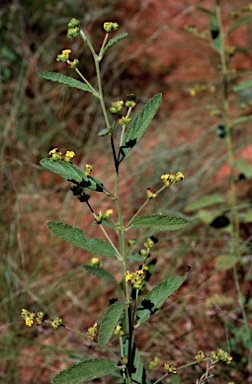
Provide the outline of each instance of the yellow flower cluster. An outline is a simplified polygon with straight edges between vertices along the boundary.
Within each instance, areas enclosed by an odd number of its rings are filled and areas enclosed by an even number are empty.
[[[22,309],[22,310],[21,314],[24,320],[26,326],[31,327],[34,323],[35,320],[36,322],[36,324],[39,325],[44,321],[44,314],[43,312],[39,312],[35,313],[34,311],[32,312],[31,312],[26,309]]]
[[[89,327],[87,331],[87,335],[90,340],[94,340],[98,330],[98,324],[96,323],[94,324],[92,325],[94,326]]]
[[[165,174],[161,176],[161,178],[163,181],[165,185],[165,187],[169,187],[172,183],[175,184],[182,181],[184,178],[184,176],[182,172],[179,172],[175,174],[171,174],[171,172],[167,173],[169,174]]]
[[[51,159],[53,161],[58,161],[62,160],[68,163],[70,163],[71,159],[75,156],[75,152],[73,151],[67,151],[65,152],[67,153],[63,154],[58,150],[58,148],[55,148],[49,151],[50,160]]]
[[[145,276],[148,269],[148,266],[145,266],[144,269],[140,270],[135,271],[137,272],[131,271],[133,272],[126,271],[125,276],[125,281],[127,282],[131,282],[132,286],[136,289],[140,289],[143,287],[144,281]]]
[[[118,324],[115,329],[114,334],[114,335],[118,336],[122,336],[126,333],[122,330],[122,326],[119,324]]]

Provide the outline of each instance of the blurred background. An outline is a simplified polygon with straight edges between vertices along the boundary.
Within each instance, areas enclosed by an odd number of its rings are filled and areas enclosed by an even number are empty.
[[[77,78],[67,65],[56,62],[56,55],[67,48],[72,50],[72,55],[80,60],[80,69],[89,81],[95,85],[95,70],[90,52],[80,40],[66,38],[67,25],[72,17],[77,18],[98,51],[104,36],[102,25],[104,21],[117,21],[120,26],[119,32],[126,32],[130,35],[107,53],[102,63],[102,75],[107,105],[132,93],[137,94],[136,114],[155,93],[163,93],[162,104],[148,131],[122,165],[121,190],[126,219],[145,201],[145,188],[160,189],[160,177],[163,173],[181,171],[186,175],[183,183],[166,191],[148,207],[145,213],[174,213],[190,217],[193,223],[183,231],[172,233],[159,233],[154,256],[158,258],[156,270],[147,288],[152,288],[156,282],[178,273],[183,274],[189,264],[192,268],[187,281],[137,336],[146,364],[156,355],[164,362],[168,361],[180,366],[193,360],[199,349],[207,353],[218,346],[229,350],[234,358],[231,368],[220,364],[212,382],[217,384],[249,382],[248,349],[252,347],[244,327],[234,282],[230,252],[230,171],[227,161],[226,143],[216,129],[221,123],[217,111],[222,105],[222,78],[219,72],[219,55],[212,49],[210,35],[203,39],[187,31],[197,27],[200,34],[209,29],[208,14],[197,9],[197,5],[213,9],[216,1],[170,0],[109,1],[57,0],[14,0],[0,2],[0,87],[1,106],[0,143],[1,171],[0,230],[1,246],[0,377],[3,384],[45,384],[62,369],[87,357],[107,356],[94,343],[62,328],[56,331],[48,327],[25,328],[21,315],[21,308],[45,312],[50,317],[61,316],[65,324],[81,332],[100,320],[108,306],[108,301],[119,294],[113,282],[105,282],[88,274],[82,266],[89,263],[92,256],[51,235],[45,224],[49,221],[60,221],[82,228],[88,236],[103,237],[85,206],[72,196],[68,183],[40,167],[39,160],[47,156],[50,149],[57,147],[62,151],[72,150],[76,153],[75,164],[84,167],[85,163],[94,164],[96,176],[113,190],[112,158],[108,138],[96,136],[105,127],[96,100],[89,94],[38,78],[38,71],[56,71]],[[247,123],[235,127],[233,134],[235,156],[237,160],[237,191],[241,227],[242,261],[239,265],[238,274],[248,318],[251,325],[251,242],[252,216],[251,212],[252,192],[249,167],[252,163],[251,126]],[[240,47],[229,59],[230,77],[230,89],[240,81],[251,78],[252,25],[249,21],[229,35],[228,45]],[[244,93],[230,95],[230,119],[251,114],[252,89]],[[221,4],[224,28],[236,22],[234,11],[238,11],[248,3],[242,0],[232,2],[222,0]],[[182,383],[195,383],[204,370],[204,366],[194,366],[182,372]],[[90,202],[95,210],[111,208],[110,202],[106,197],[92,193]],[[103,259],[104,267],[117,274],[117,261]],[[95,380],[101,383],[117,383],[112,377]],[[139,233],[139,249],[147,236]],[[153,371],[153,379],[160,377],[160,372]]]

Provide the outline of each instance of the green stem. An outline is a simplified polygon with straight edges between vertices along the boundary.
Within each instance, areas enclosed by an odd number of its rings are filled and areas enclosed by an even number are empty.
[[[225,52],[225,38],[222,23],[220,0],[217,0],[216,5],[216,15],[222,38],[221,50],[220,54],[222,74],[223,94],[223,122],[226,129],[226,143],[227,147],[228,163],[230,167],[230,179],[231,201],[232,227],[232,253],[237,259],[239,261],[241,260],[240,239],[240,225],[237,204],[237,197],[235,181],[235,162],[234,158],[232,137],[231,130],[231,125],[229,119],[229,101],[228,78],[228,71]],[[237,263],[233,267],[234,279],[239,303],[244,322],[251,341],[251,333],[243,301],[243,298],[240,285],[237,268]],[[251,371],[251,353],[249,353],[249,368]]]
[[[75,69],[76,72],[87,85],[92,89],[93,93],[94,96],[99,97],[98,93],[97,92],[93,87],[88,81],[82,74],[78,69],[76,66]]]

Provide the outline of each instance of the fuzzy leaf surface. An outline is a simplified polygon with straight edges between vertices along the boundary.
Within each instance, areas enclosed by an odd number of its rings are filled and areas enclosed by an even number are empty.
[[[136,228],[145,228],[150,227],[154,230],[159,231],[172,231],[179,230],[185,227],[190,223],[187,219],[180,217],[172,215],[162,215],[156,214],[158,215],[145,215],[139,216],[134,219],[131,224],[131,227]]]
[[[90,252],[98,255],[111,257],[115,257],[116,255],[114,248],[108,243],[101,239],[97,238],[85,238],[84,233],[81,229],[74,227],[68,225],[63,223],[57,222],[47,222],[47,226],[51,231],[53,233],[57,236],[66,241],[78,247]]]
[[[134,146],[140,139],[148,127],[157,111],[160,105],[162,98],[162,94],[157,94],[151,99],[147,103],[142,110],[138,115],[133,121],[128,129],[126,134],[121,145],[120,150],[123,155],[126,155]]]
[[[116,302],[110,306],[103,317],[101,323],[99,331],[98,341],[99,345],[104,346],[108,343],[110,339],[113,335],[115,329],[118,324],[127,303],[123,302]]]
[[[142,359],[140,353],[138,349],[134,343],[133,350],[133,357],[134,355],[133,366],[135,371],[132,374],[132,379],[133,383],[144,383],[146,378],[145,368],[144,367]]]
[[[99,192],[103,192],[104,188],[104,184],[97,179],[93,177],[86,177],[85,173],[79,168],[72,163],[68,163],[64,161],[53,161],[49,158],[45,158],[40,161],[41,166],[49,170],[54,173],[59,174],[62,178],[66,180],[74,183],[83,188],[94,190]]]
[[[112,274],[105,270],[101,267],[89,265],[83,265],[84,268],[90,273],[94,275],[107,281],[115,281],[116,283],[116,280],[114,276]]]
[[[62,84],[67,85],[70,87],[76,88],[81,90],[89,92],[95,95],[96,97],[96,95],[92,89],[91,87],[90,87],[86,84],[81,82],[81,81],[74,79],[70,77],[57,72],[39,72],[38,75],[42,78],[55,82],[61,83]]]
[[[108,43],[104,48],[102,51],[101,55],[103,56],[106,52],[110,49],[118,42],[128,36],[128,33],[124,32],[125,33],[122,33],[118,35],[111,39]]]
[[[54,384],[75,384],[87,382],[87,381],[101,377],[111,373],[116,369],[116,363],[111,360],[103,358],[93,359],[85,360],[77,364],[71,366],[65,370],[62,371],[52,378],[51,383]]]
[[[180,287],[187,278],[188,272],[187,272],[182,276],[175,276],[161,282],[156,286],[144,297],[139,306],[137,312],[137,317],[138,321],[137,326],[141,325],[149,319],[164,303],[171,295],[174,292]]]
[[[180,384],[180,380],[178,374],[172,374],[172,384]]]

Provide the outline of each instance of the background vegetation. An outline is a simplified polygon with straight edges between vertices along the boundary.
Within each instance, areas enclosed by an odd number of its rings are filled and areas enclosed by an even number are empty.
[[[124,166],[124,177],[125,216],[143,201],[146,187],[158,188],[160,175],[168,171],[182,171],[186,178],[182,185],[169,191],[156,201],[160,212],[178,212],[191,216],[193,224],[184,231],[160,234],[157,253],[158,261],[154,281],[185,270],[187,264],[192,266],[190,276],[179,292],[150,323],[139,337],[147,362],[155,355],[178,366],[192,361],[199,348],[207,352],[218,347],[229,348],[235,362],[227,368],[220,366],[212,383],[249,382],[250,375],[247,358],[249,345],[238,301],[229,254],[230,244],[229,227],[216,228],[212,222],[218,217],[230,217],[230,185],[225,141],[216,134],[219,118],[210,112],[222,103],[221,77],[218,70],[219,57],[206,41],[188,33],[184,27],[196,25],[201,32],[209,28],[208,15],[196,10],[197,1],[130,1],[48,1],[34,0],[22,2],[16,1],[0,3],[1,104],[1,185],[0,225],[1,241],[1,304],[0,379],[7,384],[49,383],[50,378],[60,370],[90,354],[102,356],[92,343],[62,329],[56,332],[49,328],[28,329],[22,325],[21,308],[42,310],[52,317],[61,316],[69,327],[84,331],[104,314],[109,299],[113,298],[113,284],[109,285],[87,274],[81,264],[88,263],[91,256],[50,235],[45,225],[50,220],[61,221],[81,227],[92,236],[98,227],[90,225],[91,217],[68,190],[68,184],[38,166],[39,161],[52,147],[74,150],[77,155],[76,164],[94,163],[96,174],[109,188],[111,155],[97,133],[103,128],[96,101],[86,94],[42,80],[37,75],[38,71],[58,71],[69,75],[68,68],[55,61],[56,55],[65,48],[73,49],[77,58],[82,51],[81,42],[66,39],[66,27],[71,17],[76,17],[98,45],[102,36],[101,25],[105,20],[116,20],[120,25],[120,32],[127,31],[130,36],[112,50],[103,63],[105,89],[108,104],[117,98],[125,98],[128,93],[136,93],[139,107],[155,94],[162,91],[164,100],[150,131],[142,140],[132,161],[130,155]],[[238,274],[248,318],[251,325],[251,235],[252,221],[248,214],[252,200],[251,179],[240,177],[241,169],[237,167],[237,190],[241,221],[242,261],[239,265]],[[230,68],[234,68],[241,74],[229,76],[231,88],[241,79],[251,78],[251,21],[230,34],[230,45],[241,47],[230,59]],[[235,157],[244,159],[248,165],[252,163],[251,129],[248,123],[237,127],[233,133]],[[251,115],[250,94],[231,95],[231,116]],[[247,3],[239,0],[234,3],[222,0],[224,26],[234,22],[231,12],[238,10]],[[87,49],[81,57],[84,74],[92,81],[95,72]],[[198,366],[186,370],[182,380],[185,384],[194,383],[205,367]],[[98,199],[97,210],[108,208],[106,200]],[[196,208],[189,204],[205,196],[210,204],[197,202]],[[200,4],[210,8],[215,6],[215,1],[200,1]],[[104,261],[109,269],[116,269],[116,262]]]

